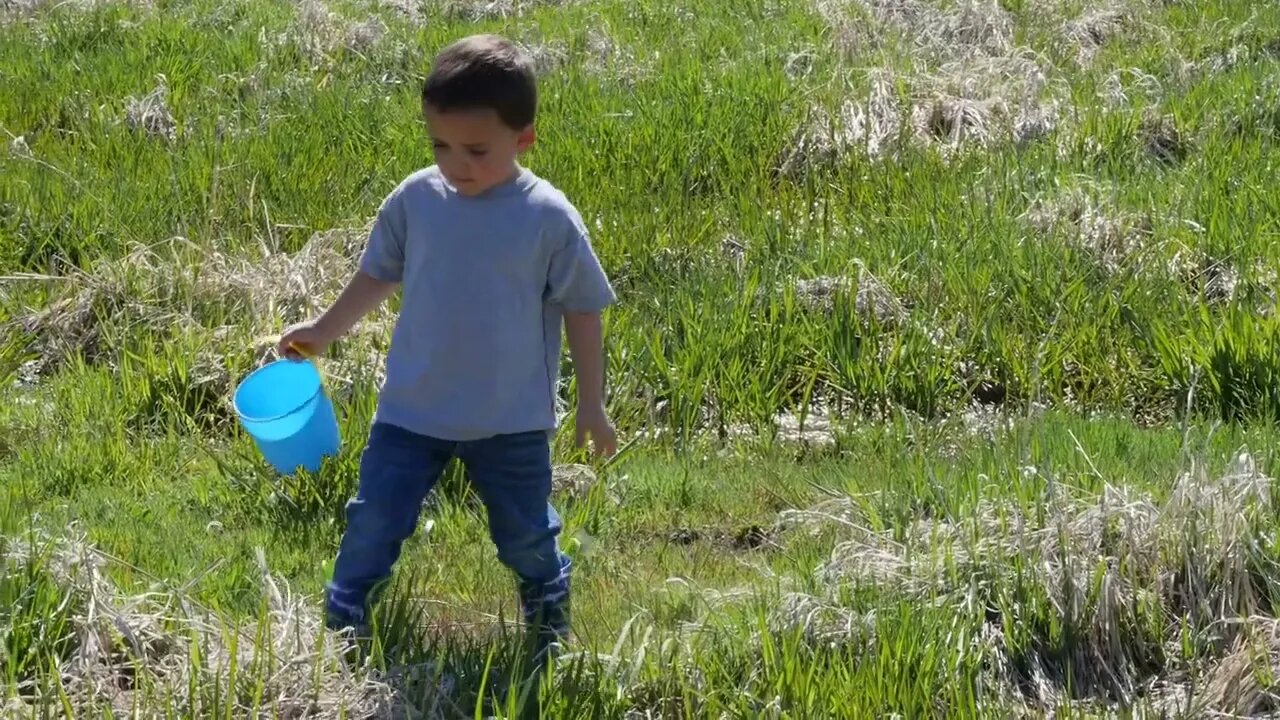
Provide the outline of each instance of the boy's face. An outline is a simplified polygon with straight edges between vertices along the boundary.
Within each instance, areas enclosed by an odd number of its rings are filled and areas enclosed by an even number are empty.
[[[532,127],[514,131],[502,122],[497,113],[491,109],[452,110],[446,113],[425,105],[424,116],[428,134],[431,139],[436,163],[447,180],[464,195],[478,195],[512,178],[517,157],[534,143],[535,135]]]

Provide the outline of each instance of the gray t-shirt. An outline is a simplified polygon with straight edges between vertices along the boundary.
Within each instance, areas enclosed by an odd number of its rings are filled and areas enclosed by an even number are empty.
[[[592,247],[580,214],[559,190],[523,167],[515,178],[475,198],[456,193],[434,165],[411,174],[384,200],[360,263],[360,270],[380,280],[402,282],[402,304],[387,359],[386,380],[379,397],[377,419],[419,434],[450,441],[476,440],[496,435],[556,428],[556,392],[559,376],[563,311],[600,311],[615,301],[615,295]]]

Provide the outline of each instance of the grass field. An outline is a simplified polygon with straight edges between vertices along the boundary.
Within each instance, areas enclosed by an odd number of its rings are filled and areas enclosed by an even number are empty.
[[[1280,712],[1280,527],[1273,470],[1280,402],[1276,268],[1280,259],[1280,5],[1242,0],[333,0],[0,0],[0,513],[0,708],[4,717],[509,717],[540,704],[545,717],[1254,717]],[[543,75],[540,141],[526,161],[580,207],[622,302],[606,316],[611,408],[628,451],[597,466],[559,438],[557,497],[576,564],[576,651],[541,684],[522,682],[513,583],[494,557],[480,507],[455,468],[432,497],[378,620],[378,642],[364,665],[345,666],[341,642],[320,630],[319,600],[356,478],[395,305],[378,312],[320,361],[343,422],[344,452],[318,473],[281,479],[267,470],[229,409],[234,382],[271,357],[270,336],[325,307],[345,282],[379,201],[404,175],[431,161],[418,113],[418,86],[432,54],[453,38],[486,29],[512,35],[536,54]]]

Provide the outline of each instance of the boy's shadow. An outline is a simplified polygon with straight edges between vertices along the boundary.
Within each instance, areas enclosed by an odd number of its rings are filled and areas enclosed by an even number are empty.
[[[425,602],[408,596],[402,588],[414,586],[413,582],[399,583],[378,602],[370,628],[370,637],[357,641],[348,656],[348,662],[362,667],[369,675],[388,687],[388,697],[374,718],[504,718],[528,720],[550,716],[544,703],[553,686],[578,685],[582,661],[572,656],[546,662],[537,661],[522,626],[508,618],[463,621],[438,617]]]

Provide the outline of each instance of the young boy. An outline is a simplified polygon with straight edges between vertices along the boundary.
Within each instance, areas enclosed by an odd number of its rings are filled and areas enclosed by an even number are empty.
[[[361,465],[358,493],[346,506],[347,523],[326,595],[328,626],[367,632],[366,613],[372,589],[389,577],[405,540],[414,532],[425,496],[453,457],[462,461],[487,510],[490,533],[500,560],[516,574],[522,612],[534,632],[539,656],[568,640],[571,561],[559,549],[560,518],[549,502],[552,482],[550,439],[554,432],[562,321],[579,384],[576,420],[579,447],[590,435],[597,455],[615,452],[615,434],[604,408],[601,312],[616,298],[593,250],[581,216],[560,191],[518,164],[518,156],[534,143],[537,89],[530,59],[505,39],[483,34],[454,42],[437,57],[422,90],[423,114],[437,164],[411,174],[383,201],[358,269],[333,306],[316,319],[287,329],[278,344],[281,354],[297,359],[296,345],[318,355],[401,286],[402,305],[387,359],[386,379]]]

